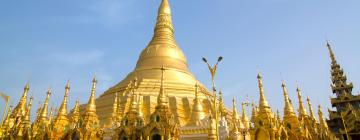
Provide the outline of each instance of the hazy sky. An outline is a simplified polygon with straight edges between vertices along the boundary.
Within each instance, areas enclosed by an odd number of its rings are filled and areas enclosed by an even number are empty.
[[[170,0],[172,9],[176,40],[187,56],[189,67],[197,78],[210,88],[210,77],[206,65],[201,61],[201,57],[206,56],[213,63],[220,54],[224,58],[219,67],[216,79],[218,87],[223,91],[227,107],[231,107],[231,100],[234,95],[238,101],[244,101],[247,94],[249,101],[258,101],[258,92],[256,75],[259,70],[263,73],[265,93],[273,110],[283,110],[283,99],[281,87],[281,79],[285,80],[295,109],[298,105],[295,89],[297,80],[303,91],[304,101],[306,96],[310,96],[314,106],[322,103],[325,114],[330,104],[329,98],[332,94],[330,88],[330,60],[328,52],[325,46],[326,39],[330,40],[338,61],[344,69],[350,81],[354,83],[354,93],[359,93],[360,72],[360,40],[360,1],[310,0]],[[37,107],[39,102],[43,102],[47,89],[50,85],[54,91],[50,101],[50,105],[59,106],[63,97],[66,80],[70,79],[71,85],[69,109],[73,107],[75,100],[79,99],[81,103],[86,103],[90,93],[92,75],[96,73],[98,80],[97,96],[110,87],[123,79],[135,66],[139,54],[151,39],[160,0],[65,0],[57,1],[39,0],[35,1],[1,1],[0,6],[0,91],[11,96],[11,102],[14,106],[18,101],[26,82],[30,80],[31,92],[35,97],[33,112]],[[5,106],[2,99],[0,103],[1,114]]]

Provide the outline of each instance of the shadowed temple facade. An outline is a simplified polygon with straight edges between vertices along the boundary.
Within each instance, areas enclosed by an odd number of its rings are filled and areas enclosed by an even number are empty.
[[[162,0],[160,5],[152,39],[147,46],[140,54],[135,69],[131,72],[121,81],[107,90],[96,99],[96,92],[97,80],[94,75],[88,102],[81,105],[78,100],[72,110],[68,109],[67,103],[75,100],[67,99],[71,88],[69,80],[66,84],[63,99],[58,109],[49,108],[49,102],[52,92],[50,88],[46,93],[46,98],[41,107],[37,108],[35,121],[30,121],[33,97],[28,97],[29,83],[24,87],[23,95],[15,107],[6,107],[3,120],[1,124],[0,139],[28,139],[41,140],[45,139],[56,140],[62,139],[77,140],[109,139],[118,140],[239,140],[312,140],[359,139],[360,114],[359,110],[360,96],[352,94],[352,84],[347,83],[347,78],[337,61],[329,43],[327,44],[331,59],[331,88],[336,97],[331,99],[332,106],[336,108],[336,112],[329,110],[329,120],[324,114],[321,106],[313,107],[310,98],[303,98],[299,85],[294,93],[288,91],[285,81],[280,83],[283,93],[284,108],[281,116],[279,111],[274,112],[267,100],[261,74],[257,74],[259,93],[259,103],[240,103],[243,107],[238,111],[236,99],[234,97],[232,107],[225,107],[221,92],[216,92],[215,83],[210,91],[189,71],[185,55],[175,41],[170,8],[168,0]],[[288,94],[297,94],[299,106],[296,112]],[[213,67],[209,66],[210,74],[214,77],[217,66]],[[252,106],[251,114],[246,114],[246,106]],[[217,62],[221,61],[221,56]],[[313,113],[317,110],[318,114]]]

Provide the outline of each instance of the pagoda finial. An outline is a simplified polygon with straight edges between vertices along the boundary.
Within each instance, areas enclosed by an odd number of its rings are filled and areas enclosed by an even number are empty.
[[[68,97],[70,89],[70,84],[69,80],[68,80],[65,87],[65,91],[63,100],[61,105],[60,106],[57,116],[57,118],[62,117],[66,117],[68,113],[67,108]]]
[[[236,104],[236,100],[234,96],[233,99],[233,120],[232,121],[234,122],[231,122],[235,124],[237,120],[238,121],[239,120],[239,116],[237,110]]]
[[[10,119],[11,115],[10,117],[12,110],[12,106],[9,106],[6,117],[2,123],[1,125],[1,129],[4,131],[8,131],[9,130],[11,126],[10,125]]]
[[[259,72],[257,76],[258,81],[258,85],[260,94],[260,98],[259,105],[260,109],[261,109],[265,107],[269,107],[268,103],[264,94],[264,92],[262,80],[262,76],[260,72]]]
[[[332,63],[334,64],[338,63],[336,61],[335,55],[329,42],[328,40],[326,45],[329,51]]]
[[[243,127],[243,125],[239,117],[237,110],[235,97],[233,97],[233,106],[232,119],[232,123],[231,121],[232,125],[232,131],[236,132],[238,131],[238,127]]]
[[[92,86],[91,93],[86,109],[87,112],[90,112],[95,113],[96,111],[95,95],[96,89],[97,80],[95,74],[92,81]]]
[[[194,101],[194,103],[192,113],[190,120],[189,125],[194,125],[198,126],[201,125],[201,121],[204,117],[205,119],[205,114],[203,110],[203,108],[201,104],[201,102],[199,98],[199,88],[198,90],[199,86],[197,82],[195,85],[195,97],[193,101]]]
[[[49,117],[48,122],[48,124],[51,124],[53,120],[53,115],[55,111],[53,110],[57,110],[53,108],[55,107],[51,106],[50,109]]]
[[[323,114],[322,110],[321,105],[318,105],[318,111],[320,126],[324,129],[328,129],[328,128],[327,121],[326,123],[324,116],[323,118]]]
[[[25,114],[26,120],[30,121],[30,117],[31,109],[33,101],[33,96],[31,96],[29,102],[27,109],[26,116]]]
[[[168,0],[162,0],[158,10],[158,14],[156,24],[154,30],[154,34],[149,46],[158,44],[167,43],[167,44],[177,46],[175,40],[173,36],[174,32],[173,23],[172,25],[171,9]]]
[[[112,116],[113,122],[116,122],[117,120],[118,110],[117,106],[118,108],[118,91],[117,93],[116,91],[113,105],[113,109]]]
[[[136,96],[133,90],[135,89],[132,89],[131,95],[130,110],[134,112],[138,112],[138,102],[136,101],[138,101]]]
[[[312,105],[310,99],[309,95],[307,98],[307,101],[309,109],[310,116],[312,120],[316,121],[316,119],[315,115],[313,111]]]
[[[78,121],[79,121],[80,117],[80,105],[79,100],[76,100],[76,102],[74,108],[72,110],[71,115],[71,119],[70,117],[71,123],[73,123],[75,126]]]
[[[168,0],[162,0],[161,4],[158,10],[158,15],[155,30],[155,34],[160,33],[160,32],[168,30],[172,35],[173,31],[173,28],[171,18],[171,9]]]
[[[282,81],[282,86],[285,103],[284,112],[284,117],[287,116],[291,116],[295,115],[295,113],[291,102],[289,98],[287,89],[284,81]]]
[[[47,95],[42,108],[40,115],[40,119],[44,121],[47,121],[48,117],[48,104],[51,93],[52,93],[51,88],[48,88]]]
[[[26,111],[27,97],[29,90],[30,89],[29,82],[27,82],[24,88],[22,96],[20,99],[20,100],[14,109],[12,114],[16,116],[14,117],[20,117],[24,115],[25,115]]]
[[[30,123],[31,125],[30,120],[31,122],[30,117],[31,109],[33,101],[33,96],[31,96],[29,102],[28,106],[27,107],[26,114],[25,114],[23,119],[22,122],[25,126],[23,127],[30,129],[31,126]]]
[[[245,127],[246,128],[250,128],[250,124],[249,119],[247,115],[245,110],[245,106],[249,105],[249,103],[245,102],[243,102],[242,105],[242,118],[241,118],[243,123]]]
[[[257,117],[257,109],[255,104],[253,101],[252,106],[252,112],[251,121],[254,123]]]
[[[276,115],[277,113],[276,117],[277,115],[277,119],[280,123],[281,122],[280,113],[278,109],[277,110]]]
[[[160,90],[157,101],[159,106],[167,105],[167,98],[165,92],[164,86],[165,70],[164,66],[162,66],[161,69],[161,81]]]
[[[307,116],[307,112],[304,106],[302,98],[301,91],[299,85],[297,85],[297,89],[296,89],[298,97],[299,105],[299,118],[303,118],[303,117]]]
[[[226,115],[227,112],[226,111],[223,99],[223,94],[221,90],[219,92],[219,111],[221,115],[221,117]]]

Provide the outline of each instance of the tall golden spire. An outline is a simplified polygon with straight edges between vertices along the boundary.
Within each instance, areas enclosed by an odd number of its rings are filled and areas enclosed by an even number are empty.
[[[10,116],[12,111],[12,107],[11,105],[8,109],[6,117],[2,123],[1,126],[2,131],[8,131],[9,130],[11,126],[10,125]]]
[[[232,120],[231,124],[233,125],[232,128],[233,126],[232,131],[238,132],[236,131],[238,131],[238,127],[240,127],[239,124],[240,126],[239,122],[240,123],[242,124],[239,117],[236,105],[236,101],[234,97],[233,100],[233,109],[232,116]]]
[[[234,123],[239,120],[239,117],[236,105],[236,101],[234,97],[233,100],[233,118],[232,116],[233,120],[232,119],[233,122],[231,123]]]
[[[144,70],[144,69],[148,70],[156,68],[160,68],[162,65],[166,67],[180,70],[188,74],[191,74],[188,72],[188,68],[185,56],[182,51],[178,46],[175,40],[174,35],[174,30],[172,22],[171,11],[170,6],[168,0],[162,0],[161,4],[158,10],[158,14],[153,36],[152,39],[148,45],[142,52],[137,63],[136,69]]]
[[[86,112],[89,113],[95,113],[96,111],[95,95],[96,89],[97,79],[96,81],[96,76],[94,76],[92,82],[92,86],[91,93],[88,103],[86,107]]]
[[[27,110],[25,116],[24,121],[26,121],[26,124],[27,122],[30,127],[30,117],[31,109],[33,101],[33,96],[31,96],[29,102],[28,107],[27,105]]]
[[[134,90],[133,88],[131,92],[131,96],[130,109],[128,109],[132,112],[138,112],[139,111],[138,108],[138,99],[136,95],[135,94]]]
[[[158,106],[167,106],[167,98],[165,93],[164,84],[164,77],[165,69],[163,66],[161,69],[161,81],[160,90],[157,101],[158,102]],[[168,0],[163,0],[166,1]]]
[[[278,121],[281,122],[280,113],[278,109],[276,113],[277,115],[276,116]]]
[[[187,124],[192,125],[197,125],[197,126],[201,125],[201,120],[205,118],[205,114],[203,110],[203,105],[202,107],[201,102],[199,98],[199,88],[198,90],[199,85],[197,84],[195,84],[195,97],[193,101],[194,101],[192,112],[191,119],[190,117],[190,122]]]
[[[52,92],[50,87],[47,92],[47,95],[43,105],[42,109],[40,113],[40,120],[45,122],[48,121],[48,104],[50,97],[50,96]]]
[[[97,82],[96,77],[95,75],[92,81],[92,85],[91,94],[89,98],[89,100],[87,104],[85,112],[82,115],[83,120],[81,128],[85,131],[90,131],[89,135],[90,134],[93,133],[99,126],[99,122],[98,117],[96,113],[96,104],[95,100],[96,84]],[[84,139],[87,139],[87,137],[91,138],[91,136],[87,135],[86,135]]]
[[[113,123],[119,120],[117,120],[118,111],[118,107],[117,109],[118,105],[118,93],[115,93],[115,96],[113,106],[112,117],[112,121]]]
[[[317,121],[315,115],[313,111],[312,105],[310,99],[310,97],[307,97],[307,101],[309,109],[309,113],[311,114],[309,114],[311,118],[313,121]]]
[[[323,118],[323,114],[322,110],[321,105],[318,105],[318,112],[320,125],[322,128],[323,129],[329,130],[328,129],[328,128],[327,121],[326,123],[324,116]]]
[[[16,116],[13,117],[20,117],[24,115],[25,115],[26,112],[27,96],[29,89],[29,82],[25,85],[24,90],[22,96],[20,99],[19,103],[17,105],[14,109],[12,114]]]
[[[259,107],[261,111],[263,108],[269,108],[269,107],[268,103],[264,94],[263,84],[262,81],[262,77],[261,73],[258,73],[257,77],[258,81],[258,85],[260,94]]]
[[[65,92],[63,100],[61,105],[60,106],[59,110],[58,111],[57,118],[64,117],[66,117],[68,113],[67,108],[68,96],[70,89],[70,84],[68,80],[67,83],[65,87]]]
[[[30,115],[33,99],[33,98],[31,95],[29,103],[27,107],[25,115],[21,118],[22,120],[20,124],[18,125],[20,126],[15,126],[14,129],[15,133],[15,137],[13,138],[18,139],[30,139],[30,134],[31,128]]]
[[[298,97],[299,105],[299,118],[303,118],[303,117],[307,116],[307,112],[304,106],[302,98],[301,91],[298,85],[297,88],[298,89],[296,89]]]
[[[283,80],[282,82],[282,86],[285,103],[284,112],[284,117],[289,116],[296,116],[296,115],[293,108],[292,104],[289,98],[287,89],[285,84]]]
[[[61,104],[56,117],[53,122],[53,130],[51,133],[51,134],[54,139],[58,139],[62,137],[65,131],[66,132],[68,130],[69,126],[69,121],[67,107],[67,100],[70,88],[70,84],[68,80],[65,87],[65,91],[64,98]],[[49,122],[51,123],[51,118],[49,118]],[[50,117],[52,117],[51,114]]]
[[[248,103],[242,103],[242,118],[241,118],[243,123],[245,127],[246,128],[250,128],[250,122],[248,116],[246,115],[245,106],[246,105],[248,105]]]
[[[254,102],[252,104],[252,113],[251,120],[254,124],[256,117],[257,119],[257,108]]]
[[[49,116],[48,123],[51,124],[53,120],[53,116],[56,109],[52,106],[51,105],[50,110]]]
[[[158,10],[158,15],[156,25],[154,31],[154,35],[152,40],[149,45],[153,45],[153,43],[157,43],[165,40],[162,39],[166,39],[167,43],[173,43],[168,45],[176,45],[175,39],[173,37],[174,30],[173,28],[171,15],[171,11],[170,6],[168,0],[162,0],[161,4]],[[170,41],[172,42],[167,42]]]
[[[76,102],[74,108],[73,108],[71,113],[69,114],[71,114],[70,117],[71,122],[73,126],[73,127],[77,124],[80,118],[80,113],[79,100],[76,100]]]
[[[227,114],[223,99],[223,95],[222,91],[219,91],[219,111],[221,116],[220,117],[226,116],[226,112]]]

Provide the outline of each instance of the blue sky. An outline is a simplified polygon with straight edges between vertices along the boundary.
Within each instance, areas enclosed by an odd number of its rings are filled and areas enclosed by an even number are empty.
[[[199,80],[210,88],[210,76],[205,65],[201,60],[203,56],[208,57],[210,61],[215,61],[218,55],[222,55],[224,60],[220,65],[217,75],[217,85],[224,93],[226,105],[230,107],[232,97],[236,96],[238,101],[245,101],[248,94],[248,101],[258,101],[258,92],[256,75],[259,70],[263,73],[264,79],[265,94],[274,111],[278,109],[283,111],[283,99],[281,87],[281,79],[285,80],[295,108],[297,108],[297,101],[295,89],[297,80],[303,91],[303,96],[311,96],[313,105],[322,104],[325,113],[330,104],[329,98],[332,94],[330,90],[330,59],[325,44],[326,39],[330,40],[339,63],[344,68],[349,80],[355,84],[354,92],[359,93],[360,71],[360,46],[360,14],[360,1],[335,1],[323,0],[313,1],[307,0],[299,1],[277,0],[193,0],[189,1],[179,0],[170,0],[172,9],[176,40],[187,56],[189,67]],[[35,97],[33,111],[44,99],[47,88],[51,86],[54,91],[50,101],[50,105],[58,106],[62,99],[66,80],[70,79],[71,85],[69,109],[73,107],[76,98],[82,103],[86,103],[90,92],[92,75],[96,73],[98,80],[98,95],[124,78],[135,66],[139,54],[151,39],[160,0],[72,0],[52,1],[41,0],[37,1],[2,1],[0,5],[0,90],[11,96],[13,106],[17,103],[26,82],[30,80],[31,92]],[[4,102],[2,100],[0,111],[3,111]]]

